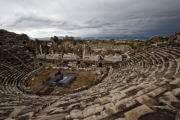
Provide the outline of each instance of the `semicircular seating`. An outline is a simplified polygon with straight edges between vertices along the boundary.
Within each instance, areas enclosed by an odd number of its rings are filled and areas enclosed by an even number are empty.
[[[74,93],[56,96],[39,96],[31,94],[27,94],[25,90],[26,85],[34,72],[36,72],[42,68],[37,65],[33,58],[33,55],[24,47],[15,46],[9,49],[1,47],[0,55],[0,119],[7,119],[26,120],[30,119],[43,120],[49,120],[53,119],[64,120],[80,119],[91,120],[139,120],[141,116],[162,111],[170,111],[174,118],[178,116],[180,101],[180,51],[179,44],[163,44],[156,47],[150,47],[143,51],[136,54],[129,59],[120,63],[118,69],[114,69],[113,73],[108,76],[100,83],[88,89]]]

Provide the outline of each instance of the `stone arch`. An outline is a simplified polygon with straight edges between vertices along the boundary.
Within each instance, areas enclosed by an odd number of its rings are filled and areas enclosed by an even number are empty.
[[[78,66],[80,64],[82,63],[79,61],[77,61]]]
[[[43,66],[43,63],[39,63],[40,66]]]
[[[24,46],[26,43],[26,41],[23,41]]]
[[[98,65],[98,67],[103,67],[103,63],[101,62],[99,62]]]

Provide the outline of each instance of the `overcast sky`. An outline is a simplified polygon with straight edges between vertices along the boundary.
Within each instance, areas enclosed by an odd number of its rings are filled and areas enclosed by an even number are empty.
[[[59,36],[68,35],[84,37],[94,36],[96,37],[107,36],[105,37],[115,36],[122,37],[128,36],[136,38],[139,37],[149,37],[155,35],[169,35],[180,29],[180,0],[0,0],[0,29],[5,29],[11,31],[19,33],[25,33],[32,37],[45,37],[57,35]]]

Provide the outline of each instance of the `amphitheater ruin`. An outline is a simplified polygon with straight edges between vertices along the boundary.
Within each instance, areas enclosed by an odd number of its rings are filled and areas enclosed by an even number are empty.
[[[58,49],[52,38],[50,42],[45,41],[31,40],[27,35],[23,34],[19,35],[5,30],[0,30],[0,120],[82,120],[80,119],[89,120],[180,120],[180,32],[177,32],[173,35],[167,38],[154,37],[148,40],[142,41],[144,47],[133,50],[129,47],[113,48],[124,50],[121,54],[98,54],[100,50],[112,48],[112,46],[97,47],[91,44],[91,51],[90,48],[90,40],[85,44],[72,45],[68,44],[63,50],[60,45]],[[69,88],[56,88],[44,86],[43,81],[58,72],[58,70],[62,70],[64,72],[72,72],[77,74],[77,78],[71,84]]]

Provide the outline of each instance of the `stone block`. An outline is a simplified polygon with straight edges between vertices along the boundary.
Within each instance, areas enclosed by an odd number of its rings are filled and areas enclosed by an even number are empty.
[[[75,118],[83,118],[83,114],[82,111],[75,109],[76,110],[72,110],[70,113],[70,117],[74,119]]]
[[[159,88],[158,88],[147,94],[148,95],[152,97],[155,97],[167,90],[166,88],[161,87]]]
[[[105,109],[107,113],[112,114],[114,114],[118,112],[117,108],[116,107],[113,103],[109,103],[105,105]]]
[[[136,99],[139,103],[144,104],[148,105],[146,106],[151,106],[155,104],[156,103],[154,99],[153,101],[153,99],[146,95],[143,95],[136,98]]]
[[[103,111],[104,107],[105,106],[100,106],[99,104],[95,104],[95,105],[90,106],[84,109],[83,112],[83,116],[86,117],[93,115],[99,112]]]
[[[153,110],[149,108],[149,107],[145,105],[141,105],[141,106],[135,108],[125,113],[125,118],[126,116],[127,120],[138,120],[139,117],[146,114],[153,112]]]
[[[170,82],[171,85],[180,85],[180,78],[176,78],[174,81]]]

